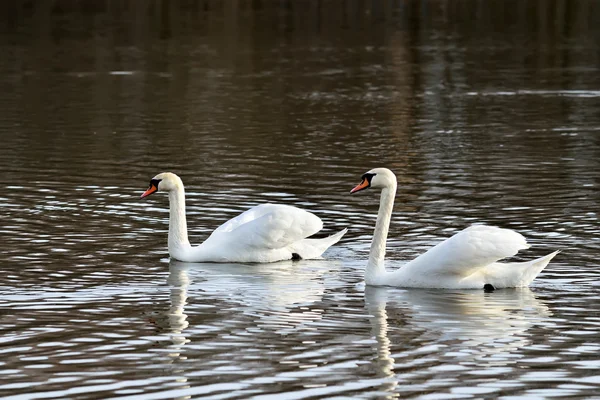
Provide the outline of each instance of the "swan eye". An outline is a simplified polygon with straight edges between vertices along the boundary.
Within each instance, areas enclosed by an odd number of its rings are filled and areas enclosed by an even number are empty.
[[[150,186],[155,186],[158,190],[158,187],[159,183],[163,180],[161,179],[152,179],[150,182]]]
[[[161,180],[162,179],[152,179],[150,182],[149,188],[141,195],[141,199],[142,198],[146,197],[155,192],[158,191],[158,186]]]
[[[365,173],[364,175],[363,173],[362,179],[367,181],[370,186],[371,182],[371,181],[374,176],[378,174],[375,173]]]
[[[350,193],[354,193],[368,188],[371,186],[371,178],[377,174],[369,173],[365,173],[361,178],[361,183],[352,189]]]

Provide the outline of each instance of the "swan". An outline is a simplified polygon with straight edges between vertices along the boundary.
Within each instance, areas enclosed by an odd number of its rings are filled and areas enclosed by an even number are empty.
[[[149,187],[140,197],[144,198],[158,191],[166,191],[169,196],[170,209],[169,218],[168,249],[170,257],[183,262],[219,262],[264,263],[293,259],[311,259],[320,257],[325,250],[339,241],[347,229],[325,238],[306,238],[321,230],[323,225],[320,218],[311,213],[292,206],[271,204],[264,204],[253,207],[219,226],[204,242],[197,246],[192,246],[188,239],[185,209],[185,195],[183,182],[175,173],[163,172],[151,179]]]
[[[529,247],[524,237],[515,231],[486,225],[473,225],[455,234],[393,272],[386,271],[384,264],[387,237],[397,186],[396,176],[388,168],[376,168],[364,173],[359,184],[349,192],[354,193],[370,188],[381,189],[380,205],[365,273],[365,281],[366,285],[429,288],[465,289],[481,289],[492,290],[497,288],[524,287],[529,285],[559,251],[554,252],[540,258],[525,262],[499,263],[498,260],[515,255],[518,251]]]

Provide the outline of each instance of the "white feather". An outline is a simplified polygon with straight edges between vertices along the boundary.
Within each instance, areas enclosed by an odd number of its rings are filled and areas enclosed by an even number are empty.
[[[287,205],[265,204],[253,207],[219,226],[204,242],[197,246],[191,246],[188,239],[185,209],[185,194],[183,184],[177,175],[170,173],[161,173],[153,178],[153,182],[158,181],[157,191],[165,190],[169,193],[170,213],[168,246],[170,256],[175,259],[188,262],[228,262],[265,263],[291,259],[294,253],[305,259],[320,257],[326,249],[340,240],[346,230],[322,239],[306,239],[322,229],[323,224],[320,218],[307,211]],[[145,193],[143,197],[147,196],[151,191]]]
[[[376,168],[367,173],[371,178],[368,186],[364,184],[358,186],[352,191],[357,191],[367,187],[381,188],[382,192],[379,211],[365,276],[366,283],[371,285],[407,287],[473,289],[481,289],[486,284],[490,284],[497,288],[528,286],[558,252],[553,253],[532,261],[520,263],[499,263],[498,261],[515,255],[520,250],[530,248],[525,239],[521,234],[512,230],[483,225],[474,225],[445,240],[393,272],[386,271],[384,265],[386,242],[397,185],[395,175],[387,168]]]

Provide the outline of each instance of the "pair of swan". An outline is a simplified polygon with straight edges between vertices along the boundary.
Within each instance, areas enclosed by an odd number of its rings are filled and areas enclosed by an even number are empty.
[[[387,168],[375,168],[364,174],[359,185],[352,189],[351,193],[371,188],[381,189],[380,205],[365,275],[365,284],[379,286],[468,289],[520,287],[529,285],[559,251],[528,262],[501,263],[497,261],[515,255],[518,251],[530,247],[522,235],[512,230],[482,225],[474,225],[445,240],[393,272],[386,271],[384,264],[386,243],[397,186],[396,176]],[[255,206],[221,225],[201,245],[193,247],[188,241],[185,208],[185,195],[183,183],[177,175],[167,172],[156,175],[151,181],[149,188],[141,195],[142,199],[158,191],[168,191],[170,206],[168,248],[170,256],[175,259],[188,262],[254,262],[263,263],[294,259],[310,259],[320,257],[326,249],[339,241],[347,229],[325,238],[313,239],[308,237],[320,231],[323,225],[321,219],[311,213],[292,206],[269,204]]]

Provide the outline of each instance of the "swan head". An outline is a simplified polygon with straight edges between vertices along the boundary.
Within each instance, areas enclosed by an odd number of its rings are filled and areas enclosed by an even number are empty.
[[[382,189],[391,187],[395,187],[397,183],[396,177],[392,171],[386,168],[374,168],[362,175],[361,179],[361,183],[352,189],[350,193],[355,193],[362,190],[370,188],[378,188]]]
[[[180,178],[176,174],[168,172],[164,172],[157,175],[151,179],[148,189],[141,195],[141,199],[142,198],[146,197],[158,191],[171,191],[183,188],[183,184]]]

